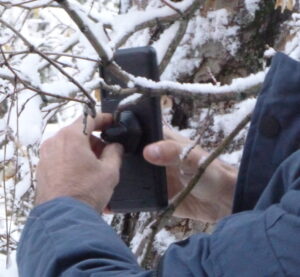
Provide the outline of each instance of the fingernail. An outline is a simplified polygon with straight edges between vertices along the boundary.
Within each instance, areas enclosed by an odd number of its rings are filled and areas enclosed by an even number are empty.
[[[156,145],[150,145],[152,146],[148,146],[147,150],[148,154],[149,155],[151,159],[158,160],[160,158],[161,154],[160,147],[159,147]]]

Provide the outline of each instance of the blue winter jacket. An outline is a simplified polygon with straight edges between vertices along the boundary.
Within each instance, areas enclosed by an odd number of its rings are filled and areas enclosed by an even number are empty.
[[[33,209],[27,222],[20,241],[17,256],[20,276],[29,277],[69,276],[138,277],[162,276],[167,277],[208,276],[248,277],[265,276],[300,276],[300,152],[296,150],[300,147],[300,64],[279,52],[273,59],[271,68],[267,76],[257,103],[246,144],[238,179],[234,205],[235,214],[220,221],[212,235],[198,234],[170,246],[155,271],[146,271],[140,268],[131,252],[114,232],[93,209],[81,202],[71,198],[59,198],[41,205]]]

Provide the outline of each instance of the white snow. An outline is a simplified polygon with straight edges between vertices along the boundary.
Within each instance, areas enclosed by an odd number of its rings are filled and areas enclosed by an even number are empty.
[[[260,0],[246,0],[245,3],[245,5],[250,14],[253,16],[255,15],[255,13],[259,6]]]
[[[42,115],[40,109],[41,100],[39,95],[37,95],[31,91],[27,90],[18,93],[18,107],[14,104],[11,114],[11,118],[9,122],[9,125],[18,139],[21,144],[25,146],[32,145],[39,142],[41,138],[42,132]]]
[[[138,93],[133,93],[135,94],[132,94],[129,96],[125,98],[121,101],[120,100],[119,107],[121,107],[127,105],[136,103],[137,102],[140,97],[141,99],[142,94]]]
[[[78,3],[74,1],[70,1],[70,7],[72,7],[72,10],[78,14],[85,25],[93,34],[95,38],[97,38],[98,43],[101,45],[102,50],[104,50],[104,54],[106,59],[111,60],[113,56],[113,52],[109,44],[108,38],[104,31],[103,23],[99,21],[98,23],[92,22],[88,17],[80,8],[78,5]]]
[[[170,44],[170,43],[173,39],[175,37],[180,25],[179,22],[175,22],[175,23],[171,25],[168,29],[165,30],[158,41],[154,42],[154,44],[152,45],[156,50],[157,56],[157,60],[158,64],[160,64]]]
[[[165,229],[163,229],[159,232],[158,232],[155,238],[154,245],[155,248],[159,254],[163,254],[165,251],[169,246],[171,244],[177,241],[176,237]]]
[[[204,45],[209,42],[211,45],[212,42],[221,43],[224,48],[232,55],[234,56],[240,45],[237,34],[239,30],[238,26],[230,24],[228,11],[224,9],[217,10],[208,12],[207,17],[203,17],[199,15],[190,21],[185,35],[171,60],[171,61],[167,68],[160,78],[163,80],[176,80],[177,77],[188,72],[192,72],[194,68],[198,68],[202,61],[202,57],[201,52]],[[197,55],[199,52],[199,58]],[[205,56],[208,53],[204,53]]]
[[[110,43],[113,47],[119,44],[123,37],[129,33],[134,31],[137,25],[143,24],[151,20],[155,20],[156,18],[169,16],[177,13],[172,9],[166,6],[158,8],[149,7],[144,11],[136,10],[132,10],[125,14],[120,15],[116,17],[113,23],[113,29],[114,31],[111,36],[112,39]],[[172,3],[173,6],[182,11],[186,10],[190,6],[191,6],[194,0],[187,0],[180,2],[176,3]]]
[[[132,80],[136,83],[135,84],[143,87],[154,88],[152,89],[184,90],[188,93],[194,94],[201,93],[216,93],[241,92],[256,85],[258,85],[262,83],[266,74],[267,70],[254,74],[250,74],[249,76],[242,78],[238,78],[234,79],[230,85],[216,86],[212,84],[207,84],[185,83],[181,83],[170,81],[165,81],[155,82],[151,80],[147,79],[143,77],[136,77]]]
[[[271,47],[269,47],[264,53],[264,57],[269,58],[273,57],[276,53],[277,53],[275,49]]]
[[[16,261],[16,251],[13,251],[11,254],[11,260],[10,264],[8,268],[6,268],[6,259],[7,259],[6,255],[0,254],[0,276],[3,277],[11,277],[18,276],[18,271]]]
[[[222,115],[216,115],[214,119],[214,127],[216,131],[221,130],[225,131],[224,132],[225,136],[229,135],[244,117],[253,110],[256,103],[256,99],[252,98],[251,98],[237,104],[234,111],[230,113]],[[240,134],[236,137],[237,139],[240,135],[241,137],[241,131]]]

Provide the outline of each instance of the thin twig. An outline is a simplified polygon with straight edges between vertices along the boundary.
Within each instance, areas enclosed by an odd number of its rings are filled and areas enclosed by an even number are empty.
[[[14,206],[16,194],[17,175],[19,164],[19,157],[18,152],[18,148],[16,145],[15,149],[15,153],[14,154],[16,158],[15,166],[14,181],[14,185],[12,193],[12,203],[10,220],[9,224],[9,228],[8,232],[9,234],[9,239],[11,236],[11,232],[13,219],[14,211]],[[14,92],[15,103],[16,121],[16,135],[15,133],[16,138],[15,141],[16,139],[19,143],[19,119],[18,115],[19,111],[19,102],[18,95],[16,91],[17,85],[17,83],[15,83]],[[8,266],[9,257],[7,257],[7,263],[6,265]]]
[[[102,62],[98,59],[93,59],[88,57],[76,55],[64,53],[61,53],[44,51],[42,52],[46,55],[54,55],[60,57],[67,57],[79,59],[86,60],[97,63],[101,64],[100,63]],[[23,50],[25,51],[5,51],[4,54],[8,54],[9,56],[13,56],[25,54],[38,54],[36,53],[32,53],[32,52],[28,50]]]
[[[94,113],[95,101],[90,95],[77,80],[76,80],[70,75],[66,72],[53,61],[46,55],[44,54],[40,51],[33,45],[20,33],[13,27],[4,21],[0,18],[0,23],[7,27],[8,28],[12,31],[19,37],[20,37],[23,42],[29,47],[30,51],[35,52],[45,59],[46,60],[73,83],[78,87],[89,100],[90,102],[87,104],[89,108],[93,110],[93,115]]]
[[[176,12],[182,17],[185,15],[178,9],[171,4],[165,0],[161,0],[162,4],[163,3],[170,8]]]
[[[211,70],[212,69],[208,66],[206,67],[209,75],[212,80],[214,85],[218,85],[218,82]]]
[[[34,87],[23,80],[15,71],[10,65],[8,61],[5,56],[1,46],[0,47],[0,51],[4,59],[4,62],[7,67],[12,73],[15,77],[24,87],[37,93],[41,95],[47,96],[54,97],[58,99],[72,101],[82,103],[86,105],[89,105],[89,103],[85,101],[74,98],[66,97],[58,95],[43,91],[41,89]]]
[[[6,267],[10,266],[9,265],[9,261],[10,251],[9,247],[10,241],[9,229],[8,224],[8,199],[6,181],[6,168],[4,164],[3,171],[3,180],[4,200],[5,212],[6,216],[5,218],[6,238]],[[6,124],[6,129],[8,128],[10,121],[12,108],[13,106],[13,101],[11,101],[10,107],[8,113]],[[5,165],[7,154],[7,142],[4,146],[4,163]],[[9,130],[7,130],[5,134],[5,138],[4,141],[8,142],[8,134]]]
[[[210,106],[206,116],[206,124],[203,124],[200,128],[196,128],[198,129],[198,135],[194,140],[194,141],[186,150],[182,158],[182,160],[185,160],[188,156],[191,151],[198,145],[200,144],[201,139],[204,132],[208,127],[209,118],[210,114]]]

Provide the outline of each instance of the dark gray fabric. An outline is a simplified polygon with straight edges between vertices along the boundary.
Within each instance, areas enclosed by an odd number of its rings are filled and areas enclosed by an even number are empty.
[[[240,276],[300,276],[300,151],[295,152],[300,143],[300,95],[298,91],[300,78],[300,65],[286,56],[279,53],[275,57],[259,98],[248,137],[239,176],[235,201],[235,211],[249,209],[254,210],[237,213],[220,221],[212,235],[200,234],[192,236],[186,240],[174,244],[169,247],[156,271],[144,271],[138,265],[134,256],[114,232],[92,208],[72,198],[59,198],[39,206],[32,211],[23,231],[17,254],[20,277],[93,276],[156,277],[225,276],[231,277]]]

